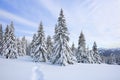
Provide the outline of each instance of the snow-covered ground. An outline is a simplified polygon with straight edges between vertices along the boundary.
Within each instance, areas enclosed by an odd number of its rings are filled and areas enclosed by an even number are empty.
[[[32,62],[30,57],[26,56],[27,57],[22,57],[16,60],[17,59],[11,60],[13,59],[6,59],[0,58],[0,80],[34,80],[34,78],[36,73],[39,78],[39,74],[42,78],[40,79],[49,80],[120,80],[120,67],[119,65],[115,65],[99,64],[78,64],[65,66],[61,66],[53,65],[46,63],[34,63]],[[40,70],[40,72],[39,72],[35,70]]]

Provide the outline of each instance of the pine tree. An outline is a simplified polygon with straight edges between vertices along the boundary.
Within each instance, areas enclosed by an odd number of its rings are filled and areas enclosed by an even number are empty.
[[[10,31],[8,24],[5,30],[5,32],[3,38],[3,48],[1,54],[3,56],[5,56],[5,51],[9,49],[6,49],[9,47],[8,42],[8,41],[11,42],[9,41],[10,33],[9,35]]]
[[[47,58],[48,57],[49,60],[50,58],[52,53],[53,45],[51,38],[52,37],[48,35],[46,44],[47,46],[47,50],[48,54]]]
[[[3,47],[2,54],[7,58],[14,58],[12,59],[17,58],[17,51],[16,42],[16,38],[14,34],[14,28],[13,23],[12,21],[9,27],[7,24],[7,27],[5,31],[4,40],[3,44],[4,42]]]
[[[120,54],[116,55],[116,62],[119,66],[120,64]]]
[[[22,39],[21,43],[22,47],[22,54],[25,55],[26,55],[27,43],[27,39],[26,41],[25,36],[23,36]]]
[[[7,41],[8,39],[9,41],[10,33],[9,35],[10,31],[10,28],[7,24],[7,27],[6,27],[3,39],[3,41],[4,45]]]
[[[76,58],[71,54],[73,54],[69,46],[68,45],[69,39],[68,34],[69,36],[68,30],[66,26],[66,23],[65,18],[63,14],[63,10],[61,9],[59,18],[58,19],[58,24],[56,28],[55,26],[55,31],[56,29],[54,37],[54,42],[53,53],[51,57],[51,62],[54,64],[64,65],[64,66],[68,64],[73,64],[76,60]]]
[[[91,49],[90,51],[88,46],[86,49],[87,59],[88,57],[88,63],[94,64],[95,62],[94,53]]]
[[[93,51],[94,59],[95,57],[94,63],[99,63],[99,65],[102,61],[102,60],[98,52],[98,51],[97,47],[96,42],[94,42],[92,50]]]
[[[23,56],[22,50],[22,46],[21,42],[19,38],[17,38],[17,52],[19,56]]]
[[[71,47],[71,49],[73,53],[74,57],[75,56],[76,50],[74,43],[73,43]]]
[[[58,29],[58,25],[56,23],[55,28],[55,32],[57,35]]]
[[[34,34],[33,37],[32,41],[30,45],[30,56],[33,57],[34,56],[35,46],[36,48],[35,43],[35,42],[37,38],[36,39],[36,34]]]
[[[56,23],[54,31],[55,35],[52,37],[54,37],[54,41],[55,44],[57,40],[56,41],[55,39],[57,39],[56,37],[58,37],[56,35],[58,31],[58,27]]]
[[[3,44],[3,33],[2,28],[2,24],[0,24],[0,55],[2,55],[1,50],[2,52]]]
[[[110,56],[110,60],[111,64],[116,64],[116,55],[113,53],[111,53]]]
[[[76,56],[78,63],[89,63],[88,55],[86,51],[86,46],[84,34],[81,32],[80,37],[79,35],[78,47],[77,51]]]
[[[26,51],[26,55],[31,56],[30,51],[31,53],[31,45],[30,47],[31,44],[28,40],[27,42],[27,46]]]
[[[88,47],[86,50],[87,55],[88,53],[88,57],[89,63],[92,63],[93,64],[95,59],[94,58],[93,51],[91,49],[90,51]]]
[[[47,60],[47,51],[45,39],[45,36],[43,28],[42,22],[41,22],[39,27],[37,37],[35,43],[35,49],[33,53],[34,53],[34,56],[33,57],[35,62],[46,62]]]

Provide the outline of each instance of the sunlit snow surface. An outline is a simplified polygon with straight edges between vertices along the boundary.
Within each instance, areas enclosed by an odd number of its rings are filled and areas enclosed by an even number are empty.
[[[78,64],[65,66],[54,65],[47,63],[36,63],[32,62],[31,58],[27,56],[23,57],[20,57],[20,58],[16,60],[17,59],[11,60],[13,59],[6,59],[0,58],[0,80],[30,80],[37,79],[35,78],[37,77],[33,78],[36,74],[38,79],[40,74],[41,78],[39,79],[50,80],[120,80],[120,67],[119,65],[115,65],[99,64],[80,64],[82,63]],[[36,71],[36,70],[40,70],[41,71]]]

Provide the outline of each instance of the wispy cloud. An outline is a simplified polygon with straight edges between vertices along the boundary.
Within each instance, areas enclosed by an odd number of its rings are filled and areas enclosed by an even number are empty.
[[[0,9],[0,17],[3,17],[7,19],[10,19],[11,21],[15,21],[19,23],[24,24],[28,26],[37,27],[39,25],[37,23],[30,21],[21,17],[11,13],[4,10]]]
[[[58,15],[58,10],[62,9],[61,8],[59,4],[57,2],[55,3],[51,0],[52,1],[48,0],[39,0],[40,5],[42,3],[43,6],[55,17],[59,16]]]

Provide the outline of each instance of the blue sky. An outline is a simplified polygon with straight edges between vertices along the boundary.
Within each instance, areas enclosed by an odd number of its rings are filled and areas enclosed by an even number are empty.
[[[15,32],[17,37],[20,37],[25,35],[28,38],[26,39],[31,39],[31,38],[35,32],[36,34],[40,21],[42,21],[43,22],[45,34],[47,35],[51,35],[51,37],[54,33],[54,27],[57,22],[57,18],[58,18],[61,7],[64,11],[64,14],[66,18],[66,22],[70,33],[70,45],[73,41],[77,47],[78,39],[81,29],[85,35],[86,41],[87,46],[91,47],[94,41],[96,41],[98,45],[98,47],[111,48],[113,48],[120,47],[120,0],[0,0],[0,22],[3,26],[4,30],[6,26],[8,23],[9,25],[12,20],[14,22]]]

